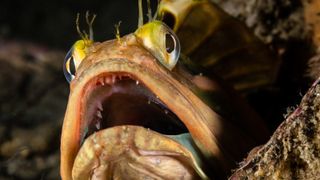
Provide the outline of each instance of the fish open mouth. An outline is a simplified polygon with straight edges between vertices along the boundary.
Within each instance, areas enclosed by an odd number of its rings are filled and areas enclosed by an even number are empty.
[[[85,85],[84,92],[81,100],[80,127],[81,146],[73,166],[73,175],[74,179],[90,176],[99,177],[97,176],[109,177],[109,179],[130,177],[135,179],[139,177],[150,177],[164,179],[170,179],[179,177],[183,179],[192,179],[207,178],[201,169],[202,163],[200,157],[200,153],[195,144],[187,128],[181,120],[145,85],[132,75],[120,72],[104,73],[93,78]]]
[[[100,130],[115,126],[128,125],[135,125],[144,127],[166,135],[176,135],[189,132],[187,128],[173,112],[154,94],[144,85],[138,80],[137,80],[131,75],[123,73],[113,73],[111,74],[105,74],[98,76],[89,82],[86,89],[82,109],[83,114],[82,115],[83,128],[82,141],[95,132]]]

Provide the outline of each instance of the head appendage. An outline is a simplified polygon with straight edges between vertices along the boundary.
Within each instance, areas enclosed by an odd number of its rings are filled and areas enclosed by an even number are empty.
[[[144,22],[143,17],[143,11],[142,0],[138,0],[138,7],[139,11],[138,24],[138,28],[142,26]]]
[[[158,15],[159,11],[160,0],[158,0],[157,7],[156,11],[153,17],[153,20],[157,20],[162,21],[163,17],[162,13],[159,17]]]
[[[147,4],[148,12],[147,17],[148,15],[148,22],[151,22],[152,20],[152,13],[150,0],[147,0]]]
[[[115,26],[116,34],[116,38],[120,44],[121,42],[120,29],[121,21],[118,22],[118,23],[113,26]]]
[[[157,14],[159,10],[159,8],[160,0],[158,0],[157,4],[157,8],[155,13],[152,17],[152,12],[150,0],[147,0],[147,6],[148,14],[147,12],[148,22],[150,22],[155,20],[159,20],[159,16]],[[143,11],[143,7],[142,0],[138,0],[139,17],[138,18],[138,28],[142,26],[144,23]],[[160,21],[162,18],[163,17],[160,17]]]
[[[81,38],[81,39],[85,40],[89,38],[86,37],[88,36],[84,30],[83,33],[80,29],[79,20],[80,15],[81,14],[77,13],[76,24],[76,28],[78,33]]]
[[[88,26],[89,32],[89,39],[93,41],[93,26],[92,26],[94,21],[96,17],[96,14],[93,14],[91,20],[90,19],[90,14],[88,10],[86,13],[86,22]]]
[[[89,42],[93,41],[93,30],[92,25],[95,19],[96,15],[94,14],[90,20],[90,16],[88,10],[86,13],[86,22],[89,28],[88,27],[89,31],[89,36],[85,30],[81,31],[80,28],[79,20],[80,16],[79,12],[78,14],[77,12],[76,24],[76,28],[78,33],[81,38],[85,43],[89,43]]]

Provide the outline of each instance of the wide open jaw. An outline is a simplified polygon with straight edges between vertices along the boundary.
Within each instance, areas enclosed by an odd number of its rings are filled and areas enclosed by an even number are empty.
[[[114,58],[103,59],[100,57],[99,61],[93,64],[82,64],[86,71],[77,71],[79,73],[71,84],[71,91],[64,121],[61,140],[61,175],[67,179],[72,177],[71,173],[75,160],[83,139],[86,135],[82,135],[86,130],[81,122],[81,118],[84,113],[82,106],[86,102],[84,99],[86,91],[90,91],[86,86],[94,79],[106,73],[110,74],[121,73],[130,75],[143,84],[167,106],[183,123],[187,128],[191,135],[195,143],[200,150],[202,155],[209,157],[214,156],[222,166],[219,167],[227,168],[229,166],[223,153],[220,149],[218,142],[216,138],[221,132],[220,121],[220,117],[215,113],[194,94],[190,90],[186,85],[178,81],[165,71],[164,69],[151,66],[153,64],[147,64],[148,68],[139,64],[126,59]],[[131,85],[135,85],[135,83],[128,83]],[[137,57],[143,57],[142,54]],[[148,63],[148,61],[140,61]],[[94,113],[94,111],[89,110]]]
[[[173,135],[187,133],[188,131],[184,124],[179,119],[168,107],[139,81],[129,74],[118,72],[120,73],[107,73],[99,75],[90,81],[86,87],[82,108],[81,125],[81,133],[82,141],[93,133],[100,130],[115,126],[124,125],[133,125],[142,126],[166,135]]]
[[[201,163],[201,156],[187,129],[181,120],[154,94],[132,75],[125,73],[117,72],[115,73],[104,73],[97,76],[90,80],[85,87],[81,108],[80,127],[81,144],[88,140],[87,144],[82,146],[76,158],[73,169],[73,175],[75,180],[84,175],[83,172],[87,172],[93,176],[109,171],[108,176],[113,177],[125,177],[129,176],[122,171],[128,171],[132,172],[132,178],[137,175],[166,177],[167,178],[180,176],[189,179],[202,177],[207,178],[199,166]],[[156,163],[154,168],[149,167],[150,162],[156,162],[162,160],[162,166]],[[95,149],[91,142],[104,148],[104,152],[101,156],[101,148]],[[94,163],[100,165],[89,168],[86,166]],[[85,158],[85,164],[83,157],[91,156],[95,154],[96,158]],[[101,163],[105,167],[113,166],[107,170],[101,167]],[[132,165],[126,165],[130,160]],[[132,131],[128,134],[129,129]]]

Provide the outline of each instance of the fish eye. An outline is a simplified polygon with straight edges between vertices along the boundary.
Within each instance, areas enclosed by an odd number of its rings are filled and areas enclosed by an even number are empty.
[[[138,42],[142,44],[163,66],[169,70],[172,70],[175,66],[179,58],[180,54],[180,45],[178,37],[175,34],[167,25],[159,21],[155,20],[148,23],[138,28],[135,32],[136,37],[138,38]]]
[[[73,55],[73,48],[71,48],[67,54],[64,60],[63,69],[65,77],[68,82],[70,82],[75,76],[76,69]]]
[[[166,33],[165,38],[165,44],[167,53],[172,53],[170,52],[174,51],[175,45],[176,45],[175,40],[173,36],[174,35],[172,35],[168,33]]]
[[[64,60],[63,69],[65,77],[69,83],[74,78],[78,67],[82,61],[87,55],[87,51],[89,47],[93,44],[93,41],[89,40],[85,39],[87,40],[80,40],[76,41],[74,45],[72,47],[68,52]]]
[[[167,26],[164,23],[165,29],[166,27],[165,40],[165,49],[167,54],[168,52],[169,60],[168,65],[171,69],[174,67],[178,60],[180,56],[180,51],[181,49],[179,40],[175,33]]]

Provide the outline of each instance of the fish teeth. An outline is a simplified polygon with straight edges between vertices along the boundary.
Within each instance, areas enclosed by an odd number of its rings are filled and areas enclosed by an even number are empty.
[[[95,127],[99,130],[101,127],[101,123],[99,122],[98,121],[95,125]]]
[[[111,84],[111,80],[110,77],[106,77],[105,80],[106,83],[110,85]]]
[[[112,83],[114,84],[116,80],[116,76],[114,75],[112,75]]]
[[[105,83],[103,79],[104,78],[99,78],[99,80],[98,80],[101,85],[104,85]]]
[[[110,75],[105,77],[101,77],[97,79],[97,84],[100,84],[104,86],[105,85],[112,85],[118,81],[119,80],[123,80],[125,78],[135,79],[129,74],[124,74],[122,75]],[[140,83],[140,81],[139,80],[135,80],[136,85],[139,85]]]
[[[98,112],[96,114],[98,118],[102,119],[102,115],[100,111],[96,111]]]
[[[97,107],[99,111],[103,111],[103,108],[101,102],[99,102],[98,104],[97,102]]]

